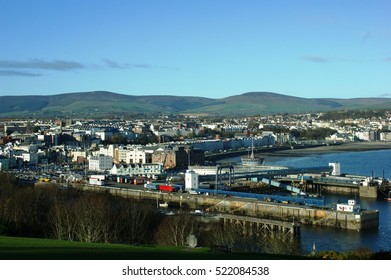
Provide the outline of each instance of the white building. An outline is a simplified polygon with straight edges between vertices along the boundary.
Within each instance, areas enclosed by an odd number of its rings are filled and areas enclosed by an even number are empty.
[[[185,174],[185,189],[188,190],[194,189],[198,189],[198,174],[195,172],[191,170],[187,170],[187,171]]]
[[[151,163],[152,161],[152,157],[153,151],[138,149],[137,148],[135,149],[128,150],[128,152],[126,154],[126,160],[125,162],[129,164],[134,163],[142,164]]]
[[[128,164],[130,165],[114,164],[110,170],[110,174],[114,175],[133,176],[144,176],[149,177],[153,175],[158,175],[162,173],[163,171],[163,165],[160,163],[150,163],[146,164]]]
[[[72,162],[77,162],[77,159],[80,157],[86,158],[87,156],[87,152],[83,150],[74,150],[70,152],[71,158],[72,158]]]
[[[89,159],[89,170],[92,171],[103,171],[110,170],[112,167],[113,162],[113,158],[110,156],[99,155],[97,156],[91,156]]]
[[[391,141],[391,132],[381,132],[380,135],[380,140],[383,141]]]
[[[115,155],[115,150],[117,147],[117,145],[110,144],[107,148],[105,147],[100,147],[99,150],[99,154],[101,154],[107,156],[112,156],[114,159]]]
[[[99,130],[95,130],[94,133],[95,136],[100,138],[103,141],[107,140],[111,137],[113,136],[113,132],[111,130],[101,129],[97,129]]]
[[[32,153],[23,153],[20,155],[15,156],[15,158],[19,158],[22,159],[23,162],[28,162],[30,164],[38,164],[38,160],[39,158],[38,154]]]
[[[341,166],[339,162],[333,162],[328,164],[330,165],[328,166],[332,166],[333,168],[332,175],[336,176],[340,176],[341,174]]]
[[[354,136],[350,134],[346,133],[336,133],[332,135],[329,137],[324,138],[328,141],[343,142],[352,142],[354,140]]]
[[[150,176],[148,175],[157,175],[162,173],[163,171],[163,164],[161,163],[144,163],[146,164],[142,164],[143,171],[142,175],[143,174],[148,177]]]

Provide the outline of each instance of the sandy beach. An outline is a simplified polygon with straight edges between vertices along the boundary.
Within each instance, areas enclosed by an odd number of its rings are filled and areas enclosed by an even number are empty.
[[[271,162],[278,160],[278,158],[293,157],[297,157],[306,156],[312,154],[322,154],[329,153],[348,152],[361,151],[382,150],[391,149],[391,142],[355,142],[351,143],[346,143],[338,145],[326,145],[318,147],[310,148],[302,148],[304,149],[299,148],[288,150],[279,151],[268,153],[261,154],[265,157],[266,161]]]

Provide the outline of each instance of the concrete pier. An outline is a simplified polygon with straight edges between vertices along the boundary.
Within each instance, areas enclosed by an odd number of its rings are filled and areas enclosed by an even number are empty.
[[[352,180],[330,179],[318,177],[318,178],[314,177],[313,179],[302,182],[300,180],[292,178],[287,178],[281,179],[278,181],[288,182],[294,186],[300,187],[305,193],[309,190],[317,190],[317,193],[328,193],[335,194],[354,195],[358,195],[359,197],[372,198],[378,198],[378,186],[374,185],[370,185],[364,186],[356,183],[354,184]]]
[[[302,205],[294,205],[277,203],[260,201],[255,199],[250,199],[235,197],[227,197],[207,195],[192,195],[188,193],[169,193],[133,190],[122,188],[110,188],[99,186],[84,186],[79,188],[84,190],[99,191],[104,191],[114,195],[139,199],[157,200],[163,202],[193,209],[202,209],[207,212],[229,214],[246,216],[290,222],[294,221],[304,224],[353,230],[361,230],[369,228],[375,228],[379,226],[379,212],[376,210],[362,210],[358,213],[337,211],[332,209],[309,207]]]
[[[235,224],[236,225],[240,225],[243,229],[243,233],[246,235],[260,234],[272,236],[276,233],[282,234],[286,237],[292,238],[300,235],[300,223],[296,222],[287,222],[260,218],[247,216],[227,214],[220,214],[219,217],[223,220],[224,226]]]

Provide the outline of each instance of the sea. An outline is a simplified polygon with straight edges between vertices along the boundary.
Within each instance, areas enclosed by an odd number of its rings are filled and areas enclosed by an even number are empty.
[[[367,249],[373,252],[387,251],[391,251],[391,202],[387,202],[384,198],[373,199],[367,198],[354,197],[346,195],[325,195],[326,204],[334,204],[340,201],[347,201],[349,199],[355,199],[362,209],[374,209],[379,210],[379,227],[377,228],[358,231],[309,226],[305,225],[301,225],[301,247],[303,251],[308,253],[314,250],[319,251],[327,251],[331,250],[340,252],[344,252],[361,249]],[[331,162],[339,162],[341,166],[341,173],[359,175],[379,177],[384,177],[391,180],[391,150],[378,150],[374,151],[343,152],[324,154],[311,154],[303,156],[274,158],[271,162],[265,162],[265,165],[290,166],[291,167],[307,167],[326,166]]]

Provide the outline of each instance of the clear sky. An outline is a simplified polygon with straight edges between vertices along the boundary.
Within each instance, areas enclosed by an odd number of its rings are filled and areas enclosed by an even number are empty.
[[[42,95],[84,91],[106,90],[124,94],[141,95],[162,94],[196,96],[219,98],[254,91],[267,91],[308,98],[325,97],[349,98],[391,96],[391,0],[175,0],[0,0],[0,95]]]

